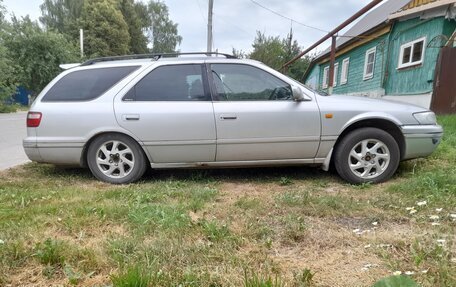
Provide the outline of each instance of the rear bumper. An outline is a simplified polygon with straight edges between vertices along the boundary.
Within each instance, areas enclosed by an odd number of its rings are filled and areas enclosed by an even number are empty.
[[[25,152],[27,156],[31,161],[42,162],[42,159],[37,146],[35,138],[27,138],[23,140],[23,144],[24,152]]]
[[[32,161],[44,163],[48,163],[61,165],[81,166],[81,157],[83,149],[83,144],[79,143],[59,143],[37,142],[35,137],[29,137],[23,140],[23,147],[26,154],[28,158]]]
[[[402,158],[405,160],[428,156],[433,153],[440,143],[443,135],[443,130],[441,126],[437,125],[414,125],[412,126],[402,126],[402,131],[404,135],[405,141],[405,152]]]

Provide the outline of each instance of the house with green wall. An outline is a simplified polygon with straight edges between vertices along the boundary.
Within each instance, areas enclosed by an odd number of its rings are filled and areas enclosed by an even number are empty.
[[[454,46],[456,34],[456,0],[389,0],[366,15],[352,27],[337,39],[334,69],[333,88],[329,87],[330,49],[326,50],[315,58],[312,62],[304,77],[304,82],[310,87],[330,93],[363,96],[408,102],[430,108],[433,91],[436,65],[441,48],[449,45]]]

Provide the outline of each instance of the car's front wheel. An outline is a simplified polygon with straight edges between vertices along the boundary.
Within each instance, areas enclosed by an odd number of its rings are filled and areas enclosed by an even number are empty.
[[[105,134],[95,139],[89,146],[87,154],[87,163],[93,175],[97,178],[108,183],[119,184],[124,184],[136,181],[142,177],[146,169],[146,160],[143,151],[137,142],[126,135],[118,134]]]
[[[356,184],[368,182],[377,183],[388,180],[396,171],[400,161],[400,151],[396,140],[388,133],[380,129],[374,128],[362,128],[353,131],[346,135],[340,142],[336,148],[335,152],[334,161],[336,169],[339,175],[348,182]]]

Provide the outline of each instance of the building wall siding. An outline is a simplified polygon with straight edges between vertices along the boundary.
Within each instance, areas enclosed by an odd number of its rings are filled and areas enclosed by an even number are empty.
[[[320,66],[317,64],[316,64],[307,76],[305,80],[305,84],[311,88],[316,90],[320,90],[321,89],[320,74]]]
[[[362,46],[356,48],[336,58],[336,63],[339,63],[339,66],[337,78],[337,86],[333,88],[333,93],[342,94],[352,93],[363,94],[370,94],[368,92],[381,93],[383,73],[385,66],[386,47],[388,36],[384,35],[371,41]],[[363,79],[366,53],[369,49],[376,47],[376,54],[373,78],[366,80]],[[347,83],[341,85],[342,61],[348,57],[350,58],[348,77]],[[329,66],[329,62],[320,65],[320,88],[322,87],[323,73],[324,68]]]
[[[421,20],[417,18],[396,22],[391,32],[337,57],[335,63],[339,63],[337,79],[337,86],[333,88],[333,93],[363,95],[374,97],[386,95],[401,95],[424,94],[432,92],[435,67],[440,49],[427,46],[434,37],[442,34],[450,37],[456,28],[456,21],[440,17],[428,20]],[[402,69],[398,69],[400,49],[402,45],[426,36],[424,62],[420,65]],[[312,83],[312,87],[322,90],[323,72],[325,68],[329,66],[329,61],[315,65],[305,80],[307,84]],[[363,80],[364,64],[366,51],[376,46],[376,59],[373,79]],[[348,80],[346,84],[341,85],[342,62],[346,57],[350,57]],[[317,78],[319,84],[315,84]]]
[[[430,41],[435,37],[444,33],[444,25],[446,21],[443,16],[429,20],[422,20],[416,18],[401,22],[397,22],[390,36],[390,58],[388,62],[388,70],[385,88],[386,94],[391,95],[424,94],[432,92],[435,68],[440,48],[427,47]],[[424,47],[425,47],[423,63],[417,66],[406,68],[398,69],[401,46],[412,41],[422,38],[426,38]]]

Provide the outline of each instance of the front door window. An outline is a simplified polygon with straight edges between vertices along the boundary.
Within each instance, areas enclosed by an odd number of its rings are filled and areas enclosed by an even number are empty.
[[[293,99],[291,86],[278,78],[258,68],[241,64],[213,64],[211,66],[213,79],[216,91],[216,95],[219,101],[268,101],[277,100],[281,101]]]

